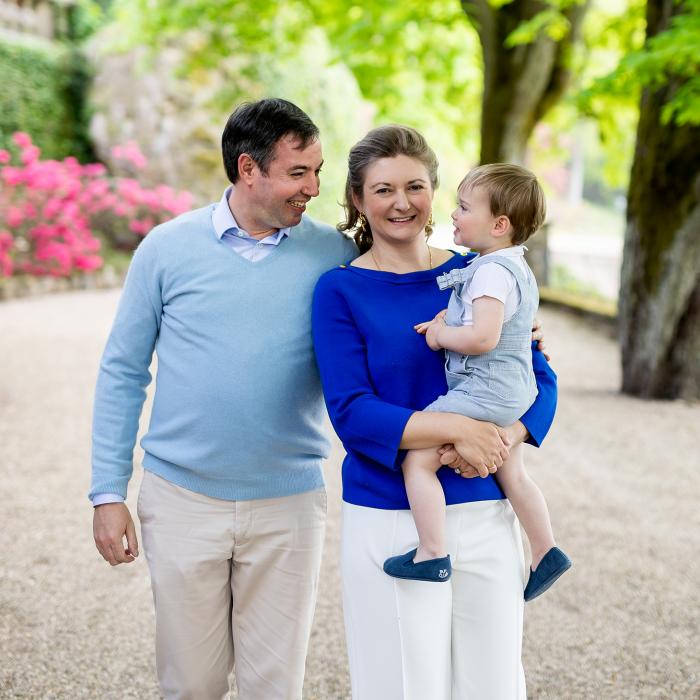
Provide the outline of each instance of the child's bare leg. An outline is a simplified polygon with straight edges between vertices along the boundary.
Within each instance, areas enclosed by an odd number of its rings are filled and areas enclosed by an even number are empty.
[[[419,538],[419,545],[414,559],[416,563],[430,559],[446,557],[445,530],[445,500],[443,488],[438,479],[436,473],[441,466],[436,448],[409,451],[402,465],[403,474],[408,497]]]
[[[522,443],[512,449],[509,457],[499,469],[496,474],[497,480],[511,504],[529,540],[532,554],[532,569],[536,568],[543,557],[555,544],[548,508],[543,495],[535,483],[525,471],[523,456],[524,449]]]

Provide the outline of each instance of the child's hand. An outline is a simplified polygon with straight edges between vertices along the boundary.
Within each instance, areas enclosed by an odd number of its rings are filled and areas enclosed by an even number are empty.
[[[420,335],[425,335],[429,327],[433,324],[439,321],[443,321],[444,323],[444,318],[447,312],[447,309],[443,309],[430,321],[420,323],[414,326],[414,328]]]
[[[437,338],[440,328],[445,325],[444,320],[437,320],[431,323],[428,328],[426,334],[426,341],[431,350],[437,351],[443,349]]]

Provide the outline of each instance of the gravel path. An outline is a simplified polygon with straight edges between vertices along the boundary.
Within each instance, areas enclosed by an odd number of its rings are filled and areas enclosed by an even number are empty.
[[[582,321],[548,309],[542,313],[561,384],[559,419],[542,449],[526,452],[532,473],[548,497],[559,541],[574,558],[575,567],[549,594],[527,606],[524,656],[531,698],[700,698],[700,507],[700,459],[694,438],[700,430],[700,405],[635,400],[617,395],[619,357],[613,340]],[[91,506],[87,503],[90,407],[98,360],[116,306],[118,291],[70,293],[0,304],[0,500],[3,514],[0,538],[0,698],[139,699],[158,698],[153,664],[153,617],[146,561],[112,569],[99,558],[91,538]],[[338,576],[339,464],[342,453],[337,443],[328,466],[329,522],[320,596],[308,660],[305,699],[349,698]],[[133,506],[137,489],[132,485],[129,502]]]

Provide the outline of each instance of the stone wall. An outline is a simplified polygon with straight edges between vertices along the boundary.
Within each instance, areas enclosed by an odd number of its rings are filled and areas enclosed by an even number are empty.
[[[264,84],[242,77],[241,60],[235,56],[214,70],[198,70],[183,76],[181,69],[186,59],[188,42],[202,40],[195,35],[187,36],[180,43],[154,55],[141,48],[124,52],[108,48],[114,27],[109,27],[94,38],[87,50],[96,73],[90,98],[93,114],[90,131],[99,157],[119,174],[129,175],[111,156],[110,149],[115,145],[136,140],[150,163],[142,174],[148,184],[163,183],[193,192],[200,201],[217,200],[227,183],[220,157],[220,137],[228,115],[240,101],[274,95],[292,100],[309,113],[321,130],[327,166],[322,177],[322,196],[313,206],[312,214],[333,222],[338,220],[338,204],[344,184],[347,151],[372,125],[373,107],[361,98],[355,79],[345,65],[331,65],[326,38],[318,35],[311,50],[306,43],[300,53],[264,76]]]

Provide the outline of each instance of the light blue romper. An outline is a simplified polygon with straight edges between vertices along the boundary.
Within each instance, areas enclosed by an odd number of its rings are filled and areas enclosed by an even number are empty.
[[[438,277],[436,281],[441,289],[453,288],[445,319],[448,326],[463,326],[462,317],[465,306],[460,294],[468,287],[477,269],[483,264],[494,263],[502,265],[514,275],[520,292],[520,303],[513,316],[504,323],[498,344],[492,351],[478,355],[465,355],[445,349],[445,372],[449,391],[426,407],[426,411],[457,413],[476,419],[492,422],[502,426],[510,425],[520,418],[532,404],[537,394],[536,383],[532,367],[531,344],[532,327],[539,300],[537,286],[533,273],[526,264],[527,275],[513,259],[504,256],[490,255],[484,258],[478,257],[467,267],[452,270]]]

